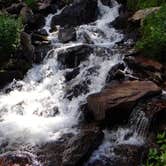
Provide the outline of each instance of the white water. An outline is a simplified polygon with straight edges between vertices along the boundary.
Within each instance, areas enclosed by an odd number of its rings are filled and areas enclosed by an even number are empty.
[[[129,123],[127,127],[125,128],[126,127],[121,128],[120,126],[117,130],[108,131],[110,130],[105,130],[104,133],[105,136],[103,142],[99,147],[92,155],[88,162],[84,165],[86,166],[90,165],[96,162],[96,161],[100,161],[107,164],[111,163],[118,157],[122,158],[124,156],[117,156],[117,154],[115,154],[114,149],[120,145],[129,145],[141,146],[145,143],[146,135],[147,132],[149,128],[149,119],[145,116],[144,112],[139,109],[135,109],[131,114],[130,118],[129,119]]]
[[[80,64],[80,72],[77,77],[66,84],[64,75],[69,69],[60,70],[58,61],[57,60],[57,52],[62,49],[75,46],[83,42],[81,34],[86,33],[89,35],[95,46],[106,47],[112,48],[116,42],[121,40],[123,36],[117,32],[114,28],[109,28],[108,23],[114,20],[118,15],[118,11],[119,5],[114,2],[114,6],[111,8],[105,6],[99,1],[98,5],[101,15],[97,21],[92,24],[87,25],[83,25],[77,28],[78,41],[69,43],[65,45],[58,42],[57,33],[49,34],[50,39],[55,47],[52,52],[48,53],[49,54],[45,59],[42,64],[33,66],[32,70],[29,70],[24,80],[12,83],[9,87],[13,87],[12,91],[8,93],[1,93],[0,98],[0,145],[1,145],[7,142],[8,148],[13,148],[17,149],[17,146],[31,144],[29,145],[34,145],[57,139],[65,132],[77,132],[76,126],[79,122],[80,113],[78,110],[80,104],[86,102],[86,97],[90,94],[100,91],[104,85],[107,74],[111,67],[118,63],[121,59],[120,55],[116,54],[112,56],[106,52],[104,56],[98,56],[94,53],[90,55],[88,59]],[[84,80],[90,80],[91,83],[87,85],[89,90],[87,94],[81,94],[77,97],[73,97],[71,101],[64,97],[67,89],[71,89]],[[48,32],[51,19],[51,14],[47,19],[45,28]],[[92,68],[97,67],[96,72],[89,75],[88,69]],[[57,107],[60,113],[55,114],[56,109]]]

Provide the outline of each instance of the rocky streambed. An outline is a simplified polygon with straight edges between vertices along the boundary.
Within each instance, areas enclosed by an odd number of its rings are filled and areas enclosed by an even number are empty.
[[[115,1],[99,0],[81,0],[73,2],[71,5],[66,6],[60,1],[46,1],[40,4],[39,12],[33,13],[25,6],[6,9],[10,12],[16,9],[25,14],[25,32],[22,33],[22,41],[23,53],[19,54],[24,57],[29,58],[33,67],[29,69],[23,80],[14,81],[2,89],[0,96],[0,165],[5,166],[19,165],[24,166],[115,166],[125,166],[141,165],[146,157],[148,150],[153,144],[153,136],[157,130],[165,130],[166,104],[166,100],[164,88],[165,84],[165,67],[158,62],[146,58],[139,53],[133,51],[133,46],[136,36],[130,31],[123,29],[128,21],[126,19],[130,14],[125,15],[121,4]],[[123,22],[123,26],[117,29],[116,25]],[[40,23],[33,19],[36,18]],[[125,16],[122,20],[122,15]]]

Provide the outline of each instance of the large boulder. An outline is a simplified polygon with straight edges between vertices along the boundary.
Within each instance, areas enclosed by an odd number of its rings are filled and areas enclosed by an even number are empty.
[[[76,30],[72,27],[68,28],[64,27],[66,28],[60,28],[58,35],[58,38],[60,42],[65,43],[69,42],[70,41],[75,41],[76,39]]]
[[[146,97],[153,96],[157,95],[161,93],[161,89],[155,84],[153,82],[147,81],[124,81],[124,82],[110,86],[109,85],[103,89],[100,93],[93,94],[87,97],[88,104],[88,108],[90,113],[94,115],[94,119],[99,121],[104,120],[108,118],[110,122],[117,122],[125,120],[123,119],[128,119],[129,114],[130,114],[133,107],[138,101],[138,100],[142,99]]]
[[[72,5],[68,6],[67,5],[59,15],[56,15],[52,18],[51,27],[53,30],[54,26],[59,25],[63,26],[67,25],[71,26],[75,26],[88,23],[94,21],[97,17],[97,0],[90,0],[92,1],[86,0],[77,0],[79,1],[75,1]]]
[[[93,50],[92,47],[89,46],[84,44],[79,44],[81,45],[72,46],[74,47],[69,47],[58,52],[58,60],[62,65],[66,67],[71,68],[77,67],[80,63],[82,61],[87,59],[87,58]]]

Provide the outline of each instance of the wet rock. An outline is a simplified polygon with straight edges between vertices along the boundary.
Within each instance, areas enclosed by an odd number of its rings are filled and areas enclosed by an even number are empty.
[[[48,36],[48,34],[46,30],[44,29],[39,29],[38,31],[37,29],[37,34],[44,36]]]
[[[138,55],[136,56],[131,56],[127,57],[124,59],[127,64],[130,68],[131,69],[134,71],[133,75],[143,80],[149,80],[153,81],[158,84],[160,84],[162,81],[162,73],[163,65],[158,62],[157,61],[146,58],[144,56]]]
[[[141,165],[143,160],[145,157],[148,151],[146,147],[144,146],[124,144],[117,146],[114,151],[117,156],[119,155],[120,157],[115,159],[113,166],[121,165],[125,166],[136,165],[134,166],[138,165]]]
[[[151,72],[157,71],[161,72],[163,67],[164,66],[160,63],[154,60],[146,58],[146,57],[139,55],[137,56],[129,56],[124,59],[126,63],[130,66],[128,67],[134,68],[138,68],[138,70],[148,70],[153,71]]]
[[[65,78],[67,82],[70,81],[78,75],[80,71],[80,68],[78,68],[80,67],[76,68],[71,71],[67,71],[65,74]]]
[[[47,56],[48,52],[48,51],[52,49],[52,46],[48,44],[41,43],[40,45],[36,45],[35,47],[34,54],[34,58],[33,59],[34,63],[38,63],[42,62],[43,59]]]
[[[25,74],[30,67],[31,67],[31,63],[29,63],[29,62],[25,60],[20,58],[18,59],[11,59],[13,58],[9,59],[9,61],[5,63],[2,67],[2,69],[10,71],[14,70],[13,71],[19,70],[17,71],[19,71],[23,74]]]
[[[125,68],[124,64],[122,63],[120,63],[112,67],[110,71],[109,71],[107,76],[106,79],[106,84],[110,83],[112,80],[120,80],[124,78],[124,74],[119,71],[123,71]]]
[[[19,79],[23,78],[23,76],[21,72],[19,71],[7,71],[3,70],[1,71],[0,72],[0,81],[1,79],[0,84],[0,88],[1,88],[12,81],[14,79]]]
[[[89,85],[91,83],[90,80],[85,80],[87,81],[82,81],[78,83],[80,84],[76,84],[74,87],[70,87],[69,90],[68,89],[65,96],[70,100],[74,97],[77,97],[81,94],[85,94],[89,92],[88,84]]]
[[[69,166],[80,166],[89,158],[92,153],[101,143],[104,135],[102,131],[97,127],[89,127],[89,128],[83,127],[80,132],[81,133],[73,134],[66,134],[61,137],[57,142],[51,142],[44,145],[40,147],[40,149],[38,152],[38,159],[46,166],[54,165]]]
[[[4,155],[1,155],[0,158],[0,165],[3,166],[17,166],[15,165],[20,166],[30,166],[32,165],[32,161],[31,157],[26,154],[21,153],[19,154],[13,154],[8,153]]]
[[[31,36],[25,32],[22,32],[21,35],[21,41],[22,53],[24,57],[28,62],[32,63],[33,61],[34,53],[34,49],[35,49],[31,42]]]
[[[56,13],[57,9],[57,6],[53,3],[52,5],[51,2],[53,1],[49,0],[45,0],[38,2],[37,7],[37,12],[39,12],[45,15],[45,16],[51,13]]]
[[[160,122],[166,122],[165,118],[166,116],[166,99],[164,99],[160,97],[157,98],[155,98],[143,101],[139,103],[136,107],[136,109],[138,109],[145,113],[145,115],[151,122],[151,124],[150,124],[153,131],[155,130],[159,130],[157,129],[161,127],[159,126],[163,124]]]
[[[70,140],[69,141],[63,154],[62,165],[65,166],[79,166],[87,160],[95,149],[101,144],[103,137],[104,136],[102,132],[97,128],[93,128],[91,129],[85,129],[81,134],[74,137]]]
[[[39,29],[42,29],[44,27],[45,23],[45,19],[44,15],[40,13],[35,13],[37,14],[34,14],[32,18],[25,27],[24,30],[25,32],[30,33],[35,31]]]
[[[64,50],[62,50],[59,52],[58,53],[58,60],[62,65],[66,67],[71,68],[77,67],[80,63],[82,61],[86,60],[87,58],[93,50],[90,46],[82,44],[81,45],[77,45],[73,47],[70,47]]]
[[[117,29],[124,29],[128,27],[128,18],[130,14],[127,10],[124,10],[126,9],[122,6],[119,10],[119,15],[113,22],[112,21],[110,25],[116,28]]]
[[[58,15],[57,15],[52,18],[51,27],[52,28],[54,28],[55,25],[59,25],[63,26],[67,25],[71,26],[75,26],[83,24],[85,24],[89,23],[93,21],[97,18],[97,1],[95,0],[90,0],[92,1],[86,0],[78,0],[80,1],[75,1],[72,5],[65,7],[62,12]]]
[[[48,41],[47,36],[48,35],[43,35],[35,33],[32,33],[31,38],[33,44],[36,44],[37,41],[41,42],[44,41]]]
[[[111,7],[112,5],[112,1],[110,0],[101,0],[101,1],[104,5],[109,6]]]
[[[155,84],[153,82],[147,81],[124,81],[124,82],[105,87],[100,93],[93,94],[87,97],[88,104],[88,108],[89,110],[93,115],[95,120],[103,120],[107,119],[112,123],[123,121],[128,118],[129,114],[130,114],[133,107],[140,99],[151,96],[155,96],[161,93],[161,89]]]
[[[33,18],[33,13],[31,9],[28,7],[26,6],[22,8],[20,12],[20,17],[22,18],[23,24],[27,24],[31,23],[31,22]]]
[[[58,38],[60,42],[65,43],[69,42],[70,41],[75,41],[76,39],[76,32],[75,28],[69,27],[71,28],[65,28],[67,27],[63,28],[60,28],[58,35]]]

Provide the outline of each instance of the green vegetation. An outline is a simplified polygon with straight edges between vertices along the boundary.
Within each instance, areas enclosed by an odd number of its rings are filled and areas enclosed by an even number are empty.
[[[149,150],[148,159],[146,165],[147,166],[166,166],[166,132],[162,132],[164,133],[158,134],[157,139],[157,143],[159,146],[159,147],[157,150],[156,148],[152,149]]]
[[[142,9],[151,7],[160,6],[164,4],[165,2],[166,4],[166,0],[127,0],[127,5],[129,9],[134,10]]]
[[[18,19],[13,18],[13,17],[2,14],[1,16],[0,14],[0,53],[9,54],[10,54],[15,51],[18,46],[20,43],[20,33],[22,29],[22,26],[21,19],[18,18]]]
[[[37,1],[39,0],[24,0],[24,1],[30,8],[35,9],[37,5]]]
[[[166,14],[166,5],[164,5],[159,11],[159,12],[151,14],[152,15],[146,16],[148,17],[144,20],[143,25],[141,29],[142,36],[140,40],[137,42],[136,47],[149,57],[154,58],[161,61],[166,59],[164,56],[166,53]]]

